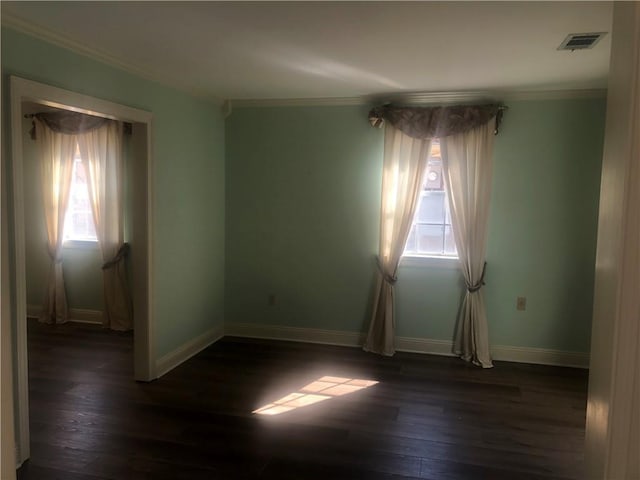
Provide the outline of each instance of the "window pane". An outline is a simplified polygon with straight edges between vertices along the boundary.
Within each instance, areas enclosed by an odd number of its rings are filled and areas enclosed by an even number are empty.
[[[416,229],[415,225],[411,228],[405,248],[405,252],[416,253],[417,253],[416,233]]]
[[[443,225],[416,225],[416,233],[418,245],[418,252],[428,254],[443,254]]]
[[[444,254],[447,255],[457,256],[457,251],[455,243],[455,239],[453,233],[452,226],[445,226],[445,237]]]
[[[449,202],[447,198],[445,198],[445,224],[450,225],[451,225],[452,222],[451,217],[449,205]]]
[[[80,240],[95,241],[97,240],[89,198],[87,180],[83,165],[77,152],[74,161],[68,206],[65,218],[64,235],[64,240]]]
[[[422,197],[420,202],[417,220],[418,223],[438,223],[442,224],[444,220],[445,198],[445,191],[427,191],[422,193]]]

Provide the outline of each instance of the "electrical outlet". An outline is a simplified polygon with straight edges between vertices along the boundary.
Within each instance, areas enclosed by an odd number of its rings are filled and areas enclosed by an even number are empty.
[[[517,310],[523,311],[526,310],[526,297],[517,297],[517,299],[516,306]]]
[[[268,297],[268,305],[270,306],[274,306],[276,303],[276,298],[275,294],[269,294]]]

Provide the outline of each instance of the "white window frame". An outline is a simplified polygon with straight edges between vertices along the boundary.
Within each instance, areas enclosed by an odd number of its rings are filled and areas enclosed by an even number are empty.
[[[459,259],[458,255],[431,253],[406,252],[406,244],[401,261],[402,265],[425,266],[434,266],[448,268],[457,268],[459,264]],[[424,188],[420,193],[420,197],[412,223],[411,230],[415,227],[419,213],[421,201],[423,197]],[[444,190],[445,194],[445,208],[448,208],[448,198],[446,198],[448,194],[445,186]],[[431,146],[439,144],[438,140],[434,139]],[[429,172],[428,167],[424,172],[425,178]],[[443,223],[443,227],[450,224]],[[452,230],[454,225],[450,225]],[[430,156],[431,159],[431,151]]]

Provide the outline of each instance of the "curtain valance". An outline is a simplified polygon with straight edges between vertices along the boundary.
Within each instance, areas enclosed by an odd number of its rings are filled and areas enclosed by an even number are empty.
[[[488,123],[492,118],[496,118],[494,133],[497,135],[503,112],[506,107],[496,104],[485,104],[487,105],[419,107],[400,107],[389,105],[385,105],[373,108],[369,113],[369,120],[373,127],[382,127],[387,122],[407,135],[416,139],[439,138],[463,133]]]
[[[42,122],[54,132],[71,135],[85,133],[99,128],[110,122],[117,122],[107,118],[96,116],[65,110],[58,111],[45,112],[33,114],[33,116]],[[33,140],[36,135],[35,123],[30,133]]]
[[[84,133],[101,127],[112,120],[106,118],[70,111],[61,111],[57,112],[36,113],[36,117],[42,121],[55,132],[66,134],[75,134]]]

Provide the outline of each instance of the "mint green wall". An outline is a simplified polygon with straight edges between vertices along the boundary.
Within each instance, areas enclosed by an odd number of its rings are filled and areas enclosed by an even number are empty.
[[[278,108],[236,108],[226,122],[227,256],[226,321],[363,332],[368,319],[378,233],[383,132],[369,127],[364,107],[287,107]],[[585,352],[589,349],[597,208],[604,122],[605,99],[510,102],[501,133],[496,139],[486,295],[491,341],[495,344],[556,349]],[[456,269],[402,263],[397,288],[397,319],[399,336],[451,340],[462,290],[462,279]],[[527,296],[527,311],[515,310],[516,296]],[[276,294],[275,306],[268,305],[268,294]]]
[[[491,286],[487,286],[487,307],[492,316],[492,340],[498,344],[533,346],[588,352],[590,344],[597,225],[606,100],[602,99],[516,103],[508,112],[495,154],[495,169],[488,253],[488,264],[493,266]],[[515,311],[516,298],[519,294],[527,297],[527,311]]]
[[[227,169],[227,218],[226,321],[274,324],[342,330],[359,330],[363,328],[377,246],[378,217],[375,205],[379,203],[380,189],[382,135],[368,126],[365,109],[348,107],[324,107],[320,108],[267,108],[234,110],[226,123]],[[268,306],[268,294],[276,294],[275,305]]]
[[[155,323],[157,355],[162,356],[211,328],[222,324],[224,293],[224,220],[225,212],[224,159],[224,121],[218,107],[179,91],[143,79],[64,49],[3,27],[2,40],[3,109],[8,108],[8,75],[14,75],[153,112],[153,183],[155,192],[153,241],[154,257],[153,271]],[[7,112],[3,112],[5,138],[10,138]]]

